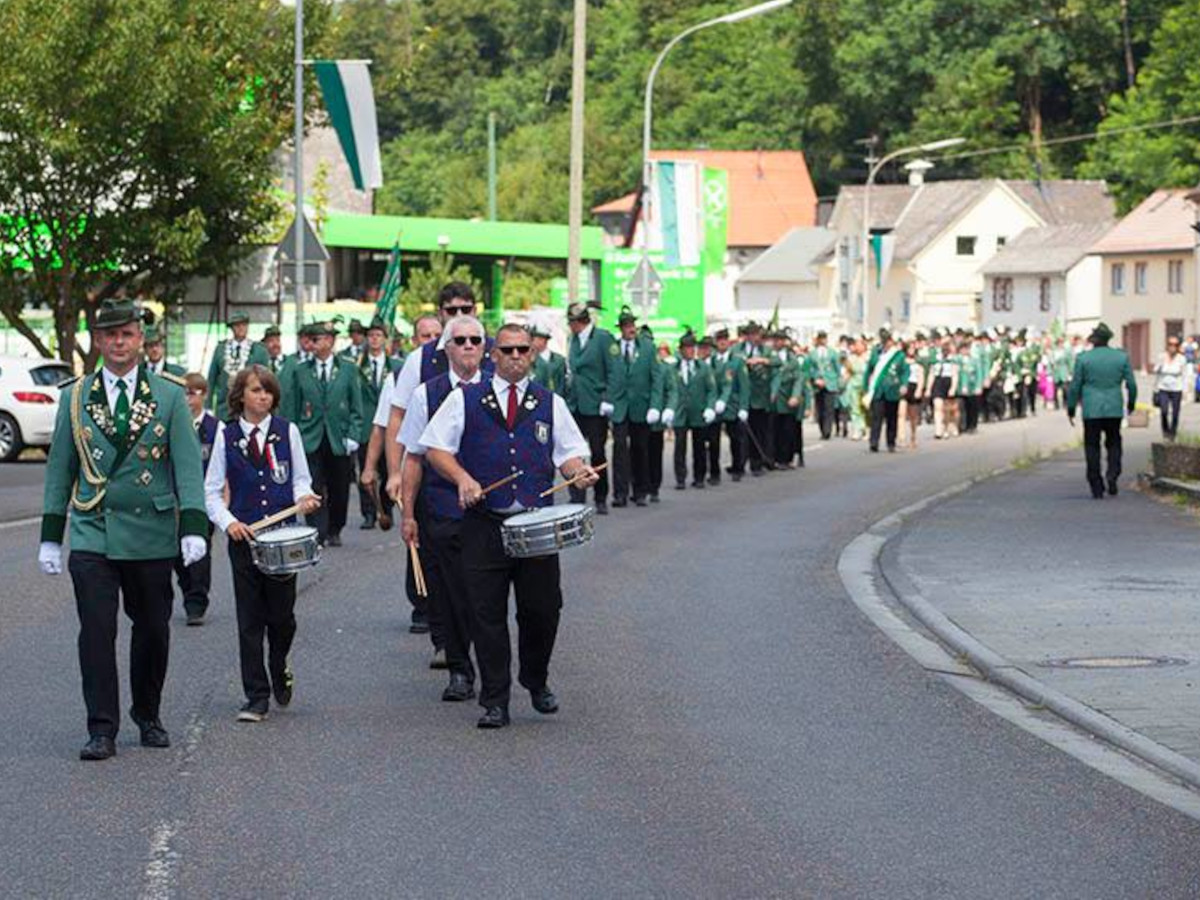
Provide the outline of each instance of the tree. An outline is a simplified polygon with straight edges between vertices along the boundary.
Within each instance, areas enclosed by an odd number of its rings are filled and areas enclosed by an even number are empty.
[[[60,356],[70,362],[78,352],[88,369],[95,364],[96,350],[78,348],[75,337],[81,313],[90,326],[100,301],[120,294],[162,296],[178,290],[187,277],[228,274],[279,211],[272,189],[277,153],[291,131],[292,13],[269,0],[135,0],[5,0],[0,11],[0,153],[0,237],[8,251],[0,262],[0,312],[47,356],[50,351],[20,321],[27,299],[52,307]],[[314,45],[328,21],[328,6],[319,0],[306,5],[306,20]]]

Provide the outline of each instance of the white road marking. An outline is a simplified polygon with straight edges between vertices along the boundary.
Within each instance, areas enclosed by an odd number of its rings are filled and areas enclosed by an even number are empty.
[[[143,888],[139,896],[141,900],[169,900],[175,895],[175,878],[180,856],[171,844],[177,832],[178,823],[173,821],[164,821],[155,827],[150,844],[150,858],[145,868]]]
[[[25,527],[40,523],[42,516],[36,516],[23,519],[0,523],[0,531],[8,530]]]

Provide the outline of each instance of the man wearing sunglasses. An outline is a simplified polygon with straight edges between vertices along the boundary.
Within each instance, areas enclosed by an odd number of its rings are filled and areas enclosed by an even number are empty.
[[[470,659],[470,615],[462,569],[462,514],[456,486],[428,467],[420,438],[428,423],[450,394],[464,385],[479,383],[486,330],[475,317],[460,315],[451,319],[446,328],[445,350],[450,364],[449,371],[425,382],[412,392],[399,437],[404,449],[402,499],[402,535],[406,543],[417,548],[430,592],[428,599],[432,619],[440,623],[449,682],[442,695],[442,701],[461,702],[474,698],[474,671]]]
[[[548,685],[548,669],[557,632],[562,602],[558,554],[529,558],[510,558],[503,550],[500,529],[504,518],[549,503],[541,494],[551,488],[557,467],[567,479],[577,478],[585,487],[597,481],[596,471],[586,462],[588,446],[562,398],[528,378],[532,360],[532,337],[524,327],[510,324],[500,328],[492,351],[496,374],[449,394],[420,439],[434,470],[455,485],[458,503],[466,511],[462,524],[462,573],[471,611],[475,649],[481,677],[480,705],[485,709],[477,727],[495,729],[509,725],[511,648],[507,624],[509,589],[515,589],[519,635],[519,683],[530,692],[533,708],[542,715],[557,713],[558,701]],[[523,476],[484,495],[481,484],[491,484],[519,470]]]

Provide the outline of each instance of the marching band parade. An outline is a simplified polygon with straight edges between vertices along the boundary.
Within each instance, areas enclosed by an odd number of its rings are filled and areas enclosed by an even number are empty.
[[[297,353],[283,357],[275,325],[253,342],[245,313],[229,316],[230,339],[218,343],[206,378],[165,363],[162,338],[149,313],[131,300],[106,301],[93,328],[105,364],[97,373],[67,382],[48,465],[39,563],[48,575],[62,572],[62,542],[68,523],[73,544],[69,562],[81,626],[79,651],[89,734],[81,759],[109,758],[120,722],[114,653],[119,597],[133,623],[131,717],[146,747],[170,746],[158,706],[167,666],[173,570],[178,576],[188,626],[202,625],[208,608],[213,530],[225,533],[232,567],[244,701],[237,721],[258,722],[291,702],[295,683],[289,652],[295,633],[296,576],[342,542],[352,481],[357,482],[362,530],[401,528],[412,633],[430,635],[432,668],[448,671],[443,702],[479,701],[481,729],[510,724],[511,665],[507,597],[516,592],[519,682],[542,715],[559,710],[548,672],[562,605],[558,551],[590,540],[596,515],[662,502],[663,456],[671,439],[675,490],[713,488],[724,482],[805,468],[805,424],[822,440],[867,440],[870,453],[917,450],[919,426],[931,423],[936,441],[977,434],[981,424],[1084,404],[1089,486],[1097,498],[1118,491],[1121,400],[1102,418],[1084,380],[1126,381],[1130,409],[1137,396],[1125,353],[1107,348],[1111,333],[1101,324],[1088,341],[1098,350],[1084,357],[1082,340],[1004,330],[838,336],[817,332],[810,342],[753,321],[698,337],[690,328],[672,349],[624,306],[615,335],[599,326],[593,304],[570,305],[566,355],[550,350],[548,329],[511,322],[488,336],[469,285],[450,282],[439,293],[438,314],[415,321],[413,350],[399,359],[386,351],[390,329],[381,321],[349,323],[350,344],[337,352],[335,322],[310,322],[300,330]],[[561,471],[571,503],[555,505],[554,470]],[[1108,467],[1100,476],[1100,437],[1107,439]]]

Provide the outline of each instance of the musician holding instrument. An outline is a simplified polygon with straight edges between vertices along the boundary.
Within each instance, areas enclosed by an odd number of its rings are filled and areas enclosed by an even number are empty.
[[[558,712],[558,701],[548,685],[548,670],[559,623],[562,600],[558,554],[516,559],[506,554],[501,537],[501,522],[515,514],[545,506],[557,467],[573,487],[586,488],[598,481],[597,473],[587,462],[589,447],[562,398],[528,378],[533,359],[531,334],[522,326],[509,324],[499,329],[491,352],[496,374],[480,383],[465,385],[449,394],[420,438],[433,469],[456,486],[459,504],[465,511],[462,527],[462,573],[471,610],[474,643],[481,683],[479,703],[485,709],[477,727],[494,730],[509,725],[511,651],[507,619],[509,590],[515,588],[519,634],[519,683],[530,692],[534,709],[543,715]],[[484,494],[484,488],[517,473],[524,474]]]
[[[237,717],[240,722],[261,722],[267,715],[272,694],[279,707],[290,705],[295,680],[288,659],[295,632],[296,576],[267,575],[256,566],[249,546],[254,539],[253,524],[287,510],[309,515],[321,506],[315,494],[299,427],[276,414],[281,392],[279,381],[265,366],[254,364],[237,373],[227,397],[231,419],[218,428],[204,484],[205,503],[209,519],[227,535],[237,613],[241,674],[246,700]],[[269,647],[266,666],[263,657],[264,635]],[[228,487],[228,504],[223,494]]]
[[[132,622],[130,664],[131,718],[140,730],[142,747],[167,748],[171,743],[158,714],[167,669],[173,596],[171,573],[177,555],[188,566],[205,556],[207,528],[203,508],[201,451],[180,378],[152,373],[141,361],[144,322],[153,318],[131,300],[105,300],[92,324],[92,337],[103,358],[103,367],[90,375],[64,383],[46,471],[39,565],[44,574],[62,573],[62,543],[69,519],[71,551],[68,563],[80,622],[78,647],[89,738],[79,755],[82,760],[105,760],[116,754],[115,738],[120,724],[120,698],[115,644],[120,603]]]

